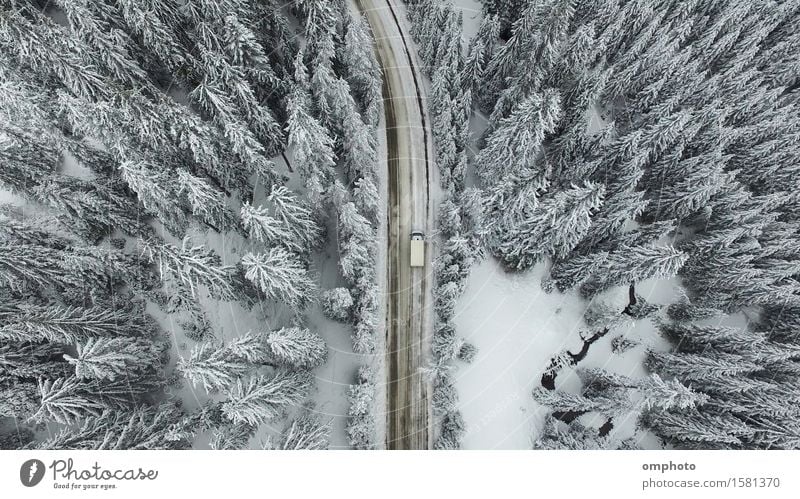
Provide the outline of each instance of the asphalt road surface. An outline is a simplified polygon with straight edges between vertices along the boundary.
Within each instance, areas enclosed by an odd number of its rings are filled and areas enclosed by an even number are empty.
[[[385,113],[389,189],[387,275],[388,294],[387,313],[387,410],[386,449],[427,449],[431,447],[430,383],[420,371],[429,356],[431,313],[428,279],[431,267],[431,244],[426,243],[426,266],[419,268],[410,267],[410,232],[418,229],[428,235],[433,233],[433,220],[429,207],[430,199],[431,171],[429,157],[429,138],[425,129],[424,90],[419,74],[414,67],[413,46],[400,25],[399,16],[404,15],[391,0],[357,0],[358,7],[367,17],[376,41],[377,56],[384,74],[383,92]]]

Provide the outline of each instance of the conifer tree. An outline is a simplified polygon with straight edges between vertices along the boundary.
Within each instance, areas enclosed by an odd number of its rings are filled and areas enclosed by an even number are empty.
[[[0,244],[0,285],[13,289],[22,290],[29,286],[44,288],[52,286],[66,288],[72,285],[80,285],[74,274],[65,274],[61,258],[63,253],[46,247],[35,245],[7,244]]]
[[[185,433],[180,430],[179,419],[182,413],[174,404],[162,404],[152,408],[143,406],[137,407],[130,411],[106,411],[97,417],[89,417],[76,429],[63,429],[46,440],[36,444],[35,448],[51,450],[162,450],[187,449],[192,446]]]
[[[278,362],[296,368],[310,369],[324,364],[327,356],[327,348],[323,339],[317,334],[307,329],[296,327],[289,327],[270,332],[265,335],[265,342],[273,358]]]
[[[535,94],[519,103],[509,117],[502,120],[486,141],[486,146],[481,151],[476,159],[476,165],[479,173],[485,181],[502,178],[508,175],[515,175],[527,169],[534,169],[540,149],[546,135],[554,130],[561,115],[560,98],[556,92],[545,92],[542,96]]]
[[[194,384],[200,384],[208,393],[222,390],[230,386],[235,379],[244,375],[253,367],[260,366],[266,362],[268,353],[266,348],[258,336],[247,333],[225,345],[220,346],[207,342],[196,345],[192,350],[188,358],[182,358],[178,361],[177,370]]]
[[[350,386],[348,390],[348,399],[349,403],[348,414],[348,421],[346,430],[351,446],[357,449],[372,449],[375,445],[375,425],[373,404],[375,395],[374,370],[367,366],[363,366],[358,369],[356,383]]]
[[[327,450],[329,446],[329,442],[331,430],[331,424],[322,422],[316,417],[310,414],[305,414],[293,420],[289,426],[282,432],[278,440],[274,443],[270,441],[263,447],[272,450]]]
[[[15,9],[8,10],[8,14],[4,18],[4,27],[9,36],[5,36],[2,41],[5,51],[32,68],[43,79],[53,79],[68,88],[74,95],[91,100],[106,97],[110,90],[105,86],[106,82],[96,64],[83,58],[86,47],[70,38],[63,29],[33,6],[20,3]]]
[[[287,227],[279,220],[271,216],[268,210],[264,206],[256,208],[245,201],[241,209],[241,219],[244,227],[249,233],[250,237],[268,246],[272,246],[283,243],[293,245],[294,238]]]
[[[284,186],[273,186],[267,198],[273,210],[275,217],[282,221],[284,225],[293,235],[295,240],[302,241],[306,252],[318,247],[321,240],[322,232],[320,227],[313,215],[312,210],[309,206]]]
[[[55,380],[43,379],[39,381],[39,392],[41,399],[41,403],[37,411],[30,417],[35,421],[52,421],[63,424],[70,424],[89,416],[100,416],[106,407],[102,402],[84,393],[76,377],[69,378],[59,378]]]
[[[144,84],[150,87],[151,92],[156,90],[149,81],[149,76],[134,55],[137,49],[136,44],[126,32],[120,29],[114,22],[116,13],[109,6],[93,4],[84,0],[57,0],[56,4],[63,10],[72,31],[82,40],[96,52],[95,58],[100,62],[101,67],[111,74],[120,84],[135,88]]]
[[[381,200],[377,184],[368,178],[362,177],[354,182],[353,197],[353,201],[360,212],[369,218],[373,223],[380,219],[382,210],[380,204]]]
[[[584,426],[577,420],[570,423],[564,431],[557,426],[554,416],[546,417],[544,426],[533,443],[533,448],[539,450],[596,450],[607,449],[613,444],[608,437],[602,437],[598,435],[598,431],[594,428]]]
[[[606,254],[591,255],[588,259],[597,258],[600,262],[582,289],[585,295],[589,295],[604,290],[611,286],[630,284],[653,278],[668,278],[677,274],[687,260],[688,254],[669,246],[644,245],[631,247],[623,246],[617,250]]]
[[[699,411],[687,412],[676,411],[654,414],[645,419],[648,426],[653,428],[655,432],[675,439],[691,447],[696,445],[701,448],[710,449],[730,448],[741,445],[743,439],[753,434],[752,430],[748,428],[743,422],[734,417],[705,414]]]
[[[184,376],[195,384],[201,384],[207,392],[214,392],[229,386],[237,374],[244,374],[248,370],[246,365],[229,361],[225,359],[221,352],[208,343],[204,343],[194,348],[189,359],[180,359],[178,369]]]
[[[380,118],[382,106],[381,71],[375,58],[374,43],[368,25],[363,17],[348,17],[343,50],[340,56],[347,75],[347,80],[362,108],[365,122],[371,126],[376,126]]]
[[[329,319],[345,322],[349,321],[352,316],[354,301],[351,292],[346,288],[335,288],[325,291],[322,295],[322,306],[325,314]]]
[[[256,426],[273,419],[292,407],[300,404],[306,396],[312,383],[312,377],[309,373],[300,371],[291,372],[281,371],[270,377],[261,375],[251,377],[247,380],[239,379],[233,384],[228,393],[228,400],[222,404],[222,413],[235,424],[246,423]]]
[[[714,351],[701,354],[677,354],[650,352],[648,358],[648,364],[654,371],[673,375],[689,381],[703,382],[706,380],[721,377],[755,373],[762,369],[758,364],[748,361],[742,355],[721,353]]]
[[[280,247],[273,247],[266,253],[257,254],[249,253],[242,258],[242,264],[245,270],[245,276],[257,289],[265,294],[268,299],[284,302],[298,312],[305,308],[315,291],[315,285],[307,270],[300,263],[293,254]]]
[[[306,185],[309,190],[312,201],[317,202],[322,199],[322,194],[332,181],[332,170],[335,164],[335,156],[333,150],[333,141],[324,126],[309,111],[308,78],[300,52],[295,62],[296,69],[295,73],[296,87],[290,96],[287,103],[288,120],[287,124],[288,144],[293,151],[294,163],[306,181]]]
[[[5,340],[37,343],[44,341],[52,343],[73,344],[99,337],[134,336],[144,337],[151,336],[153,332],[146,321],[136,317],[134,312],[119,308],[94,307],[86,308],[67,306],[39,306],[12,302],[6,304],[0,312],[0,338]]]
[[[188,287],[193,296],[199,291],[199,286],[205,286],[213,297],[224,300],[232,300],[236,297],[231,278],[233,268],[221,265],[219,257],[202,246],[192,246],[189,239],[185,238],[180,248],[168,243],[162,243],[152,239],[140,239],[139,243],[142,255],[149,261],[157,264],[162,280],[170,280]]]
[[[137,372],[150,371],[158,367],[158,352],[151,343],[145,341],[126,338],[91,338],[84,343],[77,345],[77,353],[75,357],[64,353],[64,360],[73,365],[75,370],[75,376],[80,379],[93,379],[100,380],[107,379],[113,381],[119,378],[126,378],[137,375]]]
[[[603,185],[588,182],[582,187],[574,186],[570,190],[557,193],[554,197],[544,200],[534,212],[531,218],[521,221],[520,225],[495,236],[499,239],[494,249],[506,262],[509,266],[520,269],[530,267],[546,256],[563,257],[576,246],[584,234],[588,231],[592,214],[602,203],[605,190]]]
[[[246,449],[250,440],[255,432],[255,428],[247,423],[242,423],[233,425],[226,425],[221,428],[215,428],[208,446],[213,450],[239,450]]]
[[[169,180],[169,176],[153,165],[142,162],[134,162],[130,161],[120,165],[121,176],[133,191],[137,193],[139,199],[144,207],[165,224],[168,229],[178,236],[184,234],[188,226],[188,220],[184,208],[178,203],[179,195],[177,190]]]
[[[148,2],[144,4],[130,0],[121,0],[119,6],[121,14],[128,29],[148,51],[150,56],[159,62],[169,71],[175,72],[182,67],[192,67],[196,62],[193,57],[184,50],[180,39],[179,28],[180,16],[177,4],[173,2]]]
[[[236,228],[237,222],[233,214],[227,206],[219,191],[214,188],[208,181],[183,170],[178,170],[177,175],[179,187],[176,194],[185,195],[193,214],[219,232],[223,232]]]

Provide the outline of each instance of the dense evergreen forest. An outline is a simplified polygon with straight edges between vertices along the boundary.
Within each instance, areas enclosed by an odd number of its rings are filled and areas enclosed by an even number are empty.
[[[449,320],[473,260],[483,246],[510,271],[521,272],[547,261],[550,276],[541,284],[546,291],[578,289],[589,300],[617,287],[630,288],[631,303],[622,311],[596,305],[587,311],[587,322],[605,334],[619,325],[621,317],[654,317],[673,350],[647,354],[648,379],[633,379],[607,371],[579,369],[584,389],[577,394],[543,386],[533,396],[553,412],[534,445],[544,448],[631,448],[636,442],[611,440],[607,433],[616,421],[632,417],[669,446],[685,448],[797,448],[800,444],[799,382],[800,366],[800,239],[799,158],[800,2],[728,0],[555,0],[483,1],[484,17],[478,33],[464,47],[461,34],[462,14],[448,4],[424,0],[407,2],[415,36],[432,81],[432,111],[438,165],[449,186],[439,222],[446,241],[437,274],[437,336],[442,362],[454,358]],[[437,375],[438,405],[442,410],[440,447],[457,447],[464,430],[447,368]],[[636,294],[636,284],[644,280],[678,278],[685,291],[685,299],[661,311]],[[722,327],[723,318],[737,315],[749,318],[746,328]],[[586,427],[578,417],[598,414],[605,428]],[[478,137],[470,129],[470,113],[484,125]]]
[[[329,351],[319,332],[309,328],[306,318],[310,304],[319,302],[329,318],[351,325],[355,353],[375,351],[378,306],[375,273],[377,220],[380,213],[376,155],[381,83],[368,26],[341,1],[298,1],[288,5],[268,0],[60,0],[52,1],[0,0],[0,241],[0,448],[98,449],[187,448],[203,433],[212,448],[328,448],[330,422],[306,400],[314,390],[313,369],[325,363]],[[261,328],[227,339],[209,311],[232,304],[259,317]],[[350,424],[352,446],[375,446],[373,409],[355,394]],[[321,290],[313,258],[332,242],[336,248],[341,287]],[[352,374],[353,391],[368,393],[376,375],[368,366]],[[199,408],[185,408],[180,390],[200,400]],[[180,352],[172,345],[186,337],[191,348]],[[270,431],[253,437],[268,422]]]
[[[218,449],[324,449],[330,446],[332,421],[314,403],[316,373],[331,355],[313,311],[348,327],[353,352],[363,360],[348,382],[346,437],[351,448],[380,448],[375,421],[382,346],[378,233],[384,211],[377,150],[383,103],[381,76],[369,28],[346,0],[0,0],[0,448],[87,449],[179,449],[202,446]],[[435,325],[430,366],[436,449],[458,449],[468,428],[459,409],[456,366],[476,360],[476,347],[458,335],[455,309],[476,263],[493,257],[511,274],[545,265],[544,293],[572,293],[586,301],[584,351],[554,354],[532,396],[548,412],[543,425],[531,435],[534,448],[638,448],[645,432],[666,448],[800,449],[800,0],[483,0],[478,33],[465,40],[463,14],[448,1],[406,0],[405,10],[427,81],[435,163],[442,183],[433,282]],[[645,352],[645,377],[579,365],[591,345],[632,319],[652,322],[670,347]],[[679,283],[682,299],[663,306],[649,303],[636,287],[655,280]],[[254,319],[259,328],[233,332],[214,312],[223,306]],[[324,255],[334,255],[336,286],[322,283]],[[580,390],[567,390],[558,381],[565,368],[578,372]],[[636,434],[620,440],[611,429],[634,419]],[[613,293],[627,297],[626,307],[610,304]],[[616,337],[614,351],[630,348],[623,335]]]

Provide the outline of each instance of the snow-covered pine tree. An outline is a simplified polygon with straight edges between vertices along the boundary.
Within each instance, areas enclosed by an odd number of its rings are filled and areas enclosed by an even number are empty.
[[[493,109],[500,93],[503,89],[505,80],[524,67],[526,52],[537,32],[542,6],[537,2],[528,1],[515,17],[507,37],[507,41],[499,47],[487,66],[482,86],[486,90],[481,95],[481,108],[488,112]],[[498,14],[501,27],[505,23],[502,13],[489,11],[493,14]],[[501,34],[507,29],[501,28]]]
[[[177,235],[184,235],[188,226],[188,221],[186,211],[179,203],[180,198],[177,187],[169,181],[169,176],[156,166],[145,162],[128,161],[120,165],[119,169],[122,177],[132,190],[137,193],[139,199],[145,209],[161,220],[170,231]]]
[[[223,233],[237,228],[237,221],[233,213],[226,205],[226,201],[219,191],[212,186],[208,180],[195,176],[184,170],[178,170],[177,175],[178,187],[177,194],[186,197],[193,214],[218,232]]]
[[[15,2],[17,8],[7,9],[7,14],[4,18],[4,30],[6,34],[1,41],[4,51],[23,64],[31,68],[43,79],[55,80],[70,90],[73,94],[86,99],[106,98],[111,92],[106,80],[95,63],[87,59],[90,52],[86,46],[69,37],[64,28],[56,23],[33,5],[21,2]]]
[[[191,445],[186,433],[180,430],[181,409],[172,404],[162,404],[151,408],[143,406],[133,408],[130,412],[117,410],[104,412],[99,416],[90,416],[76,429],[64,429],[56,433],[49,438],[34,445],[35,448],[50,450],[159,450],[190,449]]]
[[[134,236],[141,234],[144,230],[136,204],[123,190],[123,184],[115,179],[98,178],[90,182],[66,176],[58,175],[45,179],[38,185],[32,189],[33,199],[57,211],[58,217],[65,228],[78,234],[90,241],[95,241],[117,229]]]
[[[38,410],[32,415],[31,419],[38,422],[51,421],[68,425],[89,416],[100,416],[107,407],[95,397],[87,393],[76,377],[60,378],[54,380],[44,379],[39,380],[39,392],[41,400]]]
[[[466,424],[460,411],[453,411],[444,415],[441,424],[441,433],[434,444],[434,448],[440,450],[456,450],[461,448],[461,440],[466,432]]]
[[[212,450],[242,450],[248,447],[249,442],[256,430],[255,426],[245,423],[230,425],[225,425],[221,428],[217,428],[213,431],[209,446]]]
[[[216,392],[229,387],[235,379],[244,375],[253,368],[268,364],[271,354],[269,348],[260,335],[247,333],[223,345],[218,345],[208,342],[196,345],[192,350],[188,358],[181,358],[178,362],[177,368],[180,373],[195,384],[200,384],[208,392]]]
[[[160,353],[153,343],[142,340],[118,337],[119,338],[91,338],[84,343],[76,345],[76,357],[65,353],[63,357],[68,363],[74,366],[76,377],[80,379],[91,379],[100,380],[107,379],[113,381],[119,378],[134,379],[141,373],[156,370],[160,366],[159,357]]]
[[[470,91],[474,95],[480,95],[479,89],[485,73],[486,67],[494,54],[496,47],[499,42],[500,28],[500,21],[497,15],[490,14],[484,17],[475,36],[470,42],[463,68],[459,76],[460,84],[463,91]]]
[[[162,280],[171,280],[189,288],[193,296],[199,292],[199,287],[204,285],[214,298],[225,300],[234,300],[237,296],[232,283],[232,277],[233,267],[222,265],[219,257],[201,245],[193,246],[188,237],[184,239],[181,247],[150,238],[138,240],[141,253],[149,262],[157,264]]]
[[[563,257],[576,246],[589,229],[593,213],[602,205],[605,188],[602,184],[588,182],[581,186],[574,186],[569,190],[556,193],[553,197],[543,200],[530,217],[521,221],[517,227],[505,227],[502,232],[495,234],[496,242],[493,249],[510,267],[520,269],[528,268],[546,256]]]
[[[282,221],[285,227],[292,233],[295,240],[301,241],[306,252],[318,247],[322,238],[322,230],[314,216],[312,208],[299,197],[284,186],[272,186],[267,198],[275,217]]]
[[[260,291],[265,294],[268,299],[285,303],[297,312],[303,310],[315,294],[315,284],[308,271],[295,255],[280,247],[273,247],[266,253],[248,253],[243,256],[241,263],[245,271],[245,277]]]
[[[615,285],[633,284],[650,278],[669,278],[676,275],[688,259],[687,254],[670,246],[645,245],[632,247],[622,246],[617,250],[607,254],[604,258],[600,255],[593,255],[587,258],[595,257],[602,258],[601,263],[581,289],[584,294],[588,296]]]
[[[160,62],[170,72],[178,72],[183,67],[192,67],[196,65],[194,58],[191,54],[184,50],[180,36],[179,24],[181,19],[177,3],[170,0],[165,1],[141,3],[131,0],[120,0],[118,8],[127,29],[148,52],[149,59]]]
[[[761,371],[763,368],[757,364],[746,359],[742,355],[734,354],[726,354],[712,350],[699,354],[685,353],[679,354],[675,353],[649,352],[647,364],[653,371],[677,377],[686,381],[701,383],[707,380],[718,378],[731,377],[738,375],[747,375]]]
[[[255,207],[246,202],[242,206],[240,213],[241,220],[244,227],[249,233],[250,237],[268,246],[273,246],[279,244],[285,244],[291,247],[288,249],[299,250],[303,247],[295,248],[295,240],[288,227],[280,220],[271,216],[267,207]]]
[[[538,28],[530,39],[523,52],[517,66],[513,68],[513,77],[508,81],[507,86],[501,93],[490,116],[490,129],[510,112],[519,100],[530,94],[541,92],[546,83],[563,77],[564,71],[557,65],[566,44],[567,34],[575,9],[574,1],[562,0],[536,4],[536,21]]]
[[[184,376],[195,384],[200,384],[208,392],[220,391],[230,385],[236,377],[245,374],[248,370],[248,366],[230,358],[224,350],[218,349],[209,343],[203,343],[192,349],[189,359],[183,358],[179,360],[177,369]]]
[[[137,317],[136,312],[117,308],[94,307],[84,308],[57,305],[37,306],[21,302],[8,301],[0,312],[0,338],[11,341],[30,342],[38,343],[44,341],[52,343],[74,344],[98,337],[130,336],[135,337],[148,337],[154,333],[149,324]]]
[[[64,288],[81,285],[77,275],[64,272],[62,256],[66,253],[38,245],[8,244],[0,244],[0,285],[21,291],[30,287],[45,288],[49,287]]]
[[[645,418],[645,424],[657,433],[681,443],[681,445],[691,448],[712,449],[727,449],[740,447],[743,440],[753,435],[753,430],[749,428],[740,420],[732,416],[720,416],[697,411],[675,411],[673,412],[655,413]]]
[[[295,87],[288,99],[287,104],[288,119],[286,129],[288,136],[288,144],[293,152],[293,164],[304,177],[309,192],[309,196],[313,203],[319,203],[333,179],[333,169],[335,165],[335,157],[333,149],[333,140],[330,136],[328,131],[311,113],[309,108],[310,98],[308,87],[308,76],[300,52],[295,60]]]
[[[343,322],[349,322],[352,317],[354,301],[351,292],[346,288],[339,287],[327,290],[322,294],[321,303],[323,310],[326,316],[331,319]]]
[[[292,421],[275,442],[268,440],[263,447],[270,450],[328,450],[329,444],[331,429],[331,422],[326,423],[319,420],[319,418],[311,414],[305,414]]]
[[[586,427],[577,420],[573,421],[564,429],[560,428],[557,419],[548,414],[545,419],[544,425],[533,442],[533,448],[537,450],[598,450],[611,448],[613,444],[608,437],[600,437],[597,429],[592,427]]]
[[[535,94],[518,103],[508,118],[503,119],[486,139],[486,145],[475,160],[477,170],[484,181],[490,184],[511,175],[515,175],[526,169],[536,168],[536,161],[541,153],[541,146],[547,134],[554,131],[561,116],[560,96],[554,91],[547,91],[540,95]],[[540,175],[546,175],[541,170]]]
[[[327,347],[324,340],[317,334],[308,329],[296,327],[287,327],[264,334],[264,341],[270,353],[272,359],[279,363],[299,369],[310,369],[323,365],[327,357]]]
[[[367,366],[361,366],[358,371],[356,383],[351,385],[348,390],[348,398],[349,404],[346,430],[350,445],[356,449],[374,449],[376,437],[374,407],[375,389],[375,370]]]
[[[373,180],[363,177],[354,182],[353,196],[353,200],[358,210],[370,219],[374,223],[381,219],[382,210],[380,193],[376,184]]]
[[[347,81],[354,92],[356,99],[360,102],[365,122],[372,127],[377,126],[382,112],[381,70],[375,57],[374,44],[368,24],[363,16],[349,16],[346,20],[346,33],[343,48],[339,57],[344,65]]]
[[[377,181],[377,141],[373,127],[368,126],[362,119],[350,94],[349,87],[344,80],[339,80],[340,84],[336,86],[337,92],[333,97],[341,102],[341,115],[340,119],[343,151],[342,156],[345,169],[352,183],[364,177],[372,181]]]
[[[235,424],[246,423],[256,426],[273,419],[294,406],[298,406],[305,398],[313,382],[313,378],[310,373],[301,371],[279,371],[273,376],[252,376],[246,380],[239,378],[230,388],[228,392],[228,399],[222,405],[222,413]]]

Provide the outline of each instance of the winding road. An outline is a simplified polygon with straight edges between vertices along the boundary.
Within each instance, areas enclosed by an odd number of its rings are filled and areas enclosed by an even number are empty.
[[[387,396],[386,449],[429,449],[432,445],[430,394],[433,388],[421,371],[430,355],[430,332],[432,328],[431,299],[428,278],[431,267],[431,248],[427,243],[425,267],[410,268],[410,232],[418,229],[429,235],[433,233],[433,217],[430,208],[430,188],[434,180],[429,158],[431,140],[425,125],[424,87],[414,63],[413,49],[400,21],[401,11],[391,0],[357,0],[358,9],[366,15],[376,42],[376,54],[384,76],[383,86],[389,191],[387,271],[388,297],[386,323]]]

